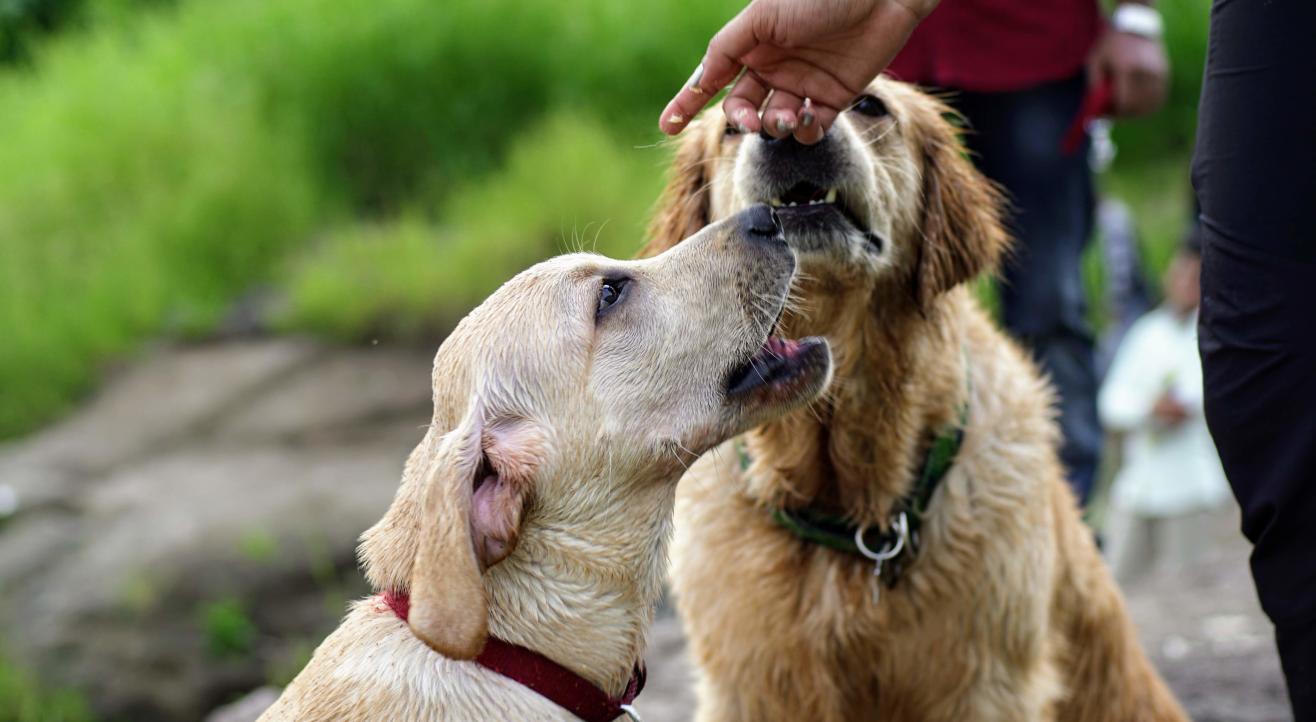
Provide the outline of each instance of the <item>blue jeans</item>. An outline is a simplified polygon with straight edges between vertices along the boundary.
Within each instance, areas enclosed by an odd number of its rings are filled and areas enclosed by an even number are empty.
[[[1095,407],[1098,382],[1095,368],[1094,335],[1087,318],[1080,259],[1092,231],[1094,218],[1093,176],[1088,163],[1087,143],[1071,155],[1062,153],[1062,138],[1077,115],[1087,87],[1085,75],[1080,75],[1021,91],[1000,93],[957,92],[950,101],[966,118],[972,130],[965,138],[982,172],[1005,188],[1012,205],[1007,219],[1016,244],[1004,267],[1000,294],[1005,328],[1029,349],[1058,390],[1060,418],[1064,439],[1061,455],[1070,482],[1081,503],[1088,502],[1104,438]]]

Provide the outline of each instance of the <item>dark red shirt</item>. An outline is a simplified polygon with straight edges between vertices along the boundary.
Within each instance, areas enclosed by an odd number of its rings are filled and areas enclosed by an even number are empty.
[[[915,31],[907,45],[889,67],[887,72],[899,79],[926,85],[982,92],[1016,91],[1072,76],[1083,67],[1103,24],[1097,0],[944,0]]]

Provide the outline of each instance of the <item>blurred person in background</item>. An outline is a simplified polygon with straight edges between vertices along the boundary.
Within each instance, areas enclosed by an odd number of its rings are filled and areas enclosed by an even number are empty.
[[[1316,245],[1310,219],[1311,200],[1316,197],[1316,44],[1316,1],[1270,0],[1264,3],[1214,0],[1193,170],[1193,183],[1202,211],[1203,243],[1200,348],[1203,360],[1206,419],[1243,515],[1243,532],[1254,545],[1252,568],[1262,606],[1275,625],[1277,644],[1297,722],[1316,721],[1316,467],[1316,335],[1311,314],[1316,307]],[[663,110],[659,123],[664,133],[677,134],[718,91],[736,80],[723,105],[728,119],[746,131],[764,131],[781,137],[791,132],[799,143],[817,143],[840,111],[897,55],[917,26],[937,8],[940,0],[755,0],[716,34],[691,78]],[[1124,36],[1159,36],[1159,16],[1122,4],[1127,31],[1108,35],[1105,41],[1151,47]],[[982,14],[1031,19],[1072,0],[1027,3],[997,0]],[[1135,71],[1137,95],[1150,98],[1159,81]],[[984,44],[989,37],[971,27],[965,45]],[[948,0],[951,4],[987,5],[986,0]],[[1117,113],[1124,94],[1112,83]],[[1097,52],[1096,58],[1128,56]]]
[[[827,89],[832,97],[810,96],[809,106],[781,85],[840,55],[829,47],[813,49],[799,62],[780,49],[739,52],[736,23],[766,22],[746,11],[718,35],[692,83],[700,100],[730,80],[723,54],[747,58],[750,71],[742,76],[727,103],[728,118],[756,131],[756,111],[766,98],[762,129],[777,138],[792,134],[803,143],[822,138],[812,118],[825,108],[824,122],[845,106],[884,65],[893,50],[879,42],[887,36],[909,40],[887,69],[894,77],[949,92],[949,101],[963,114],[972,130],[965,138],[983,172],[1005,188],[1012,204],[1011,229],[1016,240],[1012,260],[1006,264],[1000,289],[1004,326],[1027,346],[1056,385],[1061,401],[1062,459],[1079,500],[1086,503],[1096,473],[1103,437],[1096,411],[1097,382],[1093,334],[1087,320],[1080,261],[1093,227],[1094,193],[1085,140],[1078,149],[1063,149],[1066,133],[1079,117],[1090,87],[1110,93],[1106,111],[1115,116],[1139,116],[1156,110],[1165,99],[1168,71],[1159,15],[1144,3],[1120,2],[1107,24],[1096,0],[953,0],[932,11],[936,2],[832,2],[837,13],[854,13],[860,24],[877,22],[869,34],[853,38],[853,54],[863,53],[871,72],[854,74],[838,65],[831,79],[845,88],[833,91],[832,84],[817,79],[806,92]],[[820,22],[818,15],[793,17],[792,2],[762,3],[784,17],[765,34],[788,46],[793,32],[803,35]],[[664,115],[665,130],[679,129],[696,111],[677,97]],[[927,17],[915,31],[909,21],[923,13]]]
[[[1096,0],[1007,1],[995,0],[956,0],[944,3],[921,24],[887,70],[897,78],[952,92],[948,100],[964,115],[971,129],[965,139],[983,173],[1005,187],[1011,204],[1012,258],[1004,264],[1000,292],[1003,325],[1029,348],[1058,391],[1064,443],[1060,452],[1070,481],[1082,504],[1090,497],[1104,438],[1096,410],[1097,380],[1093,330],[1088,321],[1080,262],[1094,223],[1094,179],[1085,138],[1078,149],[1065,149],[1065,135],[1082,113],[1086,95],[1109,92],[1108,113],[1117,117],[1144,115],[1157,109],[1165,99],[1168,70],[1158,14],[1144,4],[1120,3],[1106,24]]]
[[[1197,347],[1197,316],[1199,301],[1200,246],[1194,232],[1172,260],[1164,279],[1164,303],[1134,322],[1117,351],[1099,394],[1099,414],[1106,428],[1123,436],[1123,465],[1115,477],[1106,524],[1106,553],[1117,580],[1123,585],[1160,566],[1173,570],[1197,558],[1208,546],[1206,516],[1225,502],[1230,493],[1203,415],[1202,369]]]

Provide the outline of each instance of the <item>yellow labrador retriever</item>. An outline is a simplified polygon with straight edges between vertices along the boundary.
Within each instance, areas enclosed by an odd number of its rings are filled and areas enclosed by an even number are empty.
[[[433,375],[434,414],[429,431],[410,457],[396,499],[382,520],[364,534],[360,552],[368,579],[381,594],[358,602],[262,720],[330,721],[614,720],[635,692],[634,672],[662,585],[676,480],[700,453],[815,396],[830,376],[830,354],[822,339],[792,341],[768,336],[785,302],[796,264],[773,211],[761,205],[701,232],[674,251],[650,260],[622,262],[580,254],[549,260],[513,278],[461,323],[437,352]]]
[[[908,86],[884,79],[874,83],[816,146],[737,133],[716,110],[705,114],[685,136],[654,229],[650,252],[671,248],[693,229],[757,202],[775,205],[800,260],[800,280],[782,327],[786,332],[824,335],[835,354],[836,378],[823,399],[758,428],[693,466],[678,491],[672,577],[698,670],[699,721],[914,722],[1154,722],[1186,719],[1141,649],[1124,607],[1061,474],[1050,389],[1024,354],[995,328],[964,283],[995,264],[1006,245],[997,193],[965,158],[946,106]]]

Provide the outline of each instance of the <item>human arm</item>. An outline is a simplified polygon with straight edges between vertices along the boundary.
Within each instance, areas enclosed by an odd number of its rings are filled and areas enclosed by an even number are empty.
[[[1143,317],[1132,326],[1120,344],[1098,394],[1098,413],[1103,426],[1112,431],[1127,432],[1139,430],[1151,424],[1156,417],[1156,407],[1166,396],[1166,384],[1162,374],[1151,363],[1160,356],[1155,341],[1156,329],[1152,326],[1152,317]],[[1172,411],[1168,408],[1162,408],[1162,414]]]

